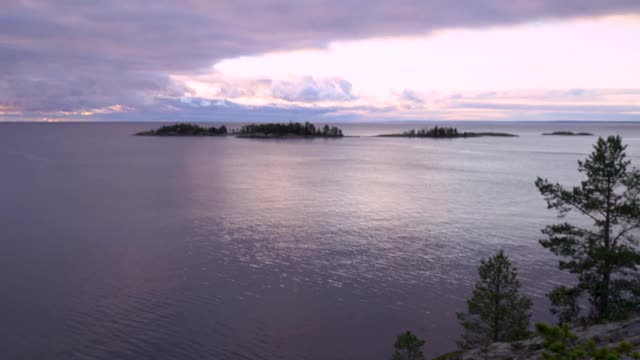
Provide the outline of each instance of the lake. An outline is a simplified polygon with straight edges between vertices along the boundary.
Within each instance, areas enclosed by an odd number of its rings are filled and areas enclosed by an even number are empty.
[[[571,280],[556,269],[556,260],[538,244],[541,228],[555,220],[533,184],[538,175],[572,185],[580,180],[575,162],[588,154],[597,137],[542,137],[540,133],[558,130],[588,131],[600,135],[621,134],[634,164],[640,166],[640,124],[562,123],[452,123],[461,130],[519,133],[519,138],[418,139],[370,137],[434,124],[384,123],[339,125],[346,135],[363,136],[338,139],[286,140],[134,137],[133,133],[160,125],[145,123],[0,123],[0,347],[4,359],[345,359],[390,359],[395,336],[408,329],[426,340],[425,353],[431,357],[454,349],[460,332],[454,312],[462,310],[474,284],[479,260],[503,248],[519,269],[524,290],[534,301],[534,321],[552,321],[544,294],[558,283]]]

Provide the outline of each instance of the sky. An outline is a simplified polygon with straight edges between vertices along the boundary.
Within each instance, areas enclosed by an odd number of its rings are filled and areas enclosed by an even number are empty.
[[[640,121],[640,0],[267,0],[122,0],[100,1],[70,0],[0,0],[0,121],[313,121],[317,122],[421,120],[546,121],[579,120],[594,121]]]

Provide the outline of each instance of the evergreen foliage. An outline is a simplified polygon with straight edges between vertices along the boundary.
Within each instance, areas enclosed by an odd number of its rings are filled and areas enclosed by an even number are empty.
[[[410,137],[414,136],[417,137],[448,138],[451,138],[464,136],[464,133],[459,133],[456,128],[444,127],[440,127],[436,126],[430,129],[425,129],[405,131],[403,134]]]
[[[136,135],[170,136],[203,136],[226,135],[228,131],[225,125],[218,127],[203,127],[192,124],[176,124],[174,125],[169,125],[163,126],[156,130],[152,130],[139,133]]]
[[[577,336],[570,331],[568,325],[564,324],[558,327],[553,327],[540,323],[536,323],[536,328],[537,334],[543,339],[542,346],[544,350],[542,358],[546,360],[610,360],[639,359],[640,355],[635,351],[630,343],[623,341],[617,347],[613,348],[598,347],[593,340],[585,341],[580,341]]]
[[[321,128],[317,127],[313,124],[306,122],[304,124],[297,122],[291,122],[287,123],[276,123],[254,124],[244,125],[237,133],[241,135],[254,135],[277,136],[325,137],[342,137],[343,135],[342,130],[334,126],[325,125]]]
[[[577,275],[577,284],[572,287],[560,286],[549,294],[553,307],[552,312],[558,315],[561,322],[576,321],[580,315],[580,298],[585,297],[589,300],[590,310],[585,319],[591,322],[621,319],[638,310],[640,303],[640,276],[638,272],[640,257],[637,239],[634,235],[640,227],[640,171],[629,167],[630,163],[625,154],[626,147],[619,136],[611,136],[606,139],[599,138],[588,158],[578,162],[578,171],[587,177],[580,184],[568,190],[561,185],[541,178],[537,178],[536,185],[550,209],[556,210],[560,219],[570,212],[579,214],[593,225],[589,227],[581,226],[566,222],[547,226],[543,231],[547,238],[540,241],[541,245],[562,258],[559,262],[559,268]]]
[[[429,138],[445,139],[475,137],[516,137],[516,135],[506,133],[488,132],[459,132],[456,128],[448,127],[440,127],[436,126],[430,129],[422,129],[405,131],[400,134],[389,134],[377,135],[381,137],[406,137]]]
[[[395,350],[392,357],[392,360],[424,360],[424,356],[422,351],[425,341],[419,338],[411,332],[407,331],[399,335],[396,340],[394,344]]]
[[[593,134],[592,133],[584,132],[561,131],[557,131],[549,133],[544,133],[541,135],[548,136],[593,136]]]
[[[479,346],[487,347],[491,342],[510,342],[525,339],[530,335],[528,328],[531,314],[531,300],[519,293],[520,284],[517,278],[517,269],[513,266],[502,250],[489,259],[482,259],[478,269],[479,277],[472,295],[467,301],[467,312],[456,314],[464,330],[462,340],[457,343],[463,350]]]

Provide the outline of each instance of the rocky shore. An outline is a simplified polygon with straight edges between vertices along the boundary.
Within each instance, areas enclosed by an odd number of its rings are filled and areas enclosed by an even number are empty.
[[[541,340],[538,336],[528,340],[511,343],[495,343],[489,346],[487,353],[482,349],[478,348],[462,352],[456,352],[445,354],[435,359],[438,360],[503,360],[542,359],[542,353]],[[636,350],[640,350],[640,316],[630,320],[619,322],[615,322],[585,327],[578,327],[571,329],[581,341],[587,341],[593,339],[598,346],[611,347],[617,346],[621,341],[625,340],[631,344]]]

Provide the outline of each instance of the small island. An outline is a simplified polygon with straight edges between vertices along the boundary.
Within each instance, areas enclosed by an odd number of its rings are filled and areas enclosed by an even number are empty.
[[[541,135],[546,136],[593,136],[593,134],[592,133],[584,132],[579,132],[575,133],[570,131],[555,131],[557,132],[548,133],[544,133]]]
[[[176,124],[172,125],[163,126],[155,130],[151,130],[140,132],[134,135],[141,136],[219,136],[225,135],[229,134],[225,125],[218,127],[209,127],[209,128],[191,124]]]
[[[322,127],[317,127],[313,124],[306,122],[304,124],[297,122],[291,122],[287,123],[276,123],[254,124],[244,125],[238,130],[234,130],[233,134],[240,138],[310,138],[314,137],[331,138],[339,138],[343,137],[342,130],[334,126],[325,125]]]
[[[496,132],[460,132],[455,128],[434,126],[436,127],[429,129],[410,130],[399,134],[386,134],[378,135],[378,137],[396,137],[439,138],[447,139],[456,138],[486,137],[517,137],[518,135]]]
[[[218,127],[204,127],[192,124],[183,124],[166,125],[154,130],[145,131],[133,134],[139,136],[215,136],[234,135],[239,138],[310,138],[314,137],[331,138],[339,138],[343,137],[342,130],[334,126],[325,125],[322,127],[318,127],[308,122],[303,123],[295,122],[287,123],[271,123],[243,125],[240,129],[233,129],[229,131],[225,125]]]

